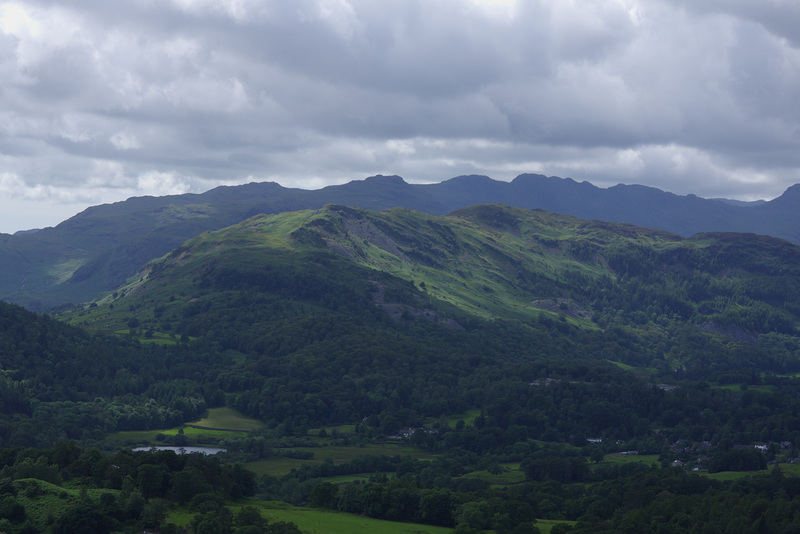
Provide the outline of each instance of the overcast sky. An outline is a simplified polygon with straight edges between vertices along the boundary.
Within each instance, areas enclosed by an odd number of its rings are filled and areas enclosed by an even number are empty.
[[[437,182],[463,174],[482,174],[505,181],[527,171],[589,181],[601,187],[634,182],[681,194],[744,199],[774,198],[800,179],[800,0],[129,0],[0,1],[0,232],[54,225],[88,206],[138,196],[205,191],[217,185],[271,180],[288,187],[316,188],[381,174],[399,174],[409,183]]]

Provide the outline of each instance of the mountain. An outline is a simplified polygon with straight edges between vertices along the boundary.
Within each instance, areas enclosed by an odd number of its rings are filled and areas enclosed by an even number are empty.
[[[745,206],[701,198],[694,195],[681,196],[640,185],[617,185],[607,189],[598,188],[587,182],[577,182],[571,179],[525,174],[508,183],[494,181],[486,177],[474,176],[460,177],[438,184],[424,186],[436,199],[454,199],[447,207],[453,209],[479,203],[502,203],[530,209],[537,208],[587,219],[596,219],[628,223],[667,230],[684,236],[714,231],[742,232],[771,235],[800,244],[800,210],[800,198],[792,187],[776,200],[753,206]]]
[[[650,380],[669,383],[685,379],[716,384],[758,384],[762,376],[793,376],[800,368],[800,247],[776,238],[748,234],[708,233],[687,238],[665,231],[498,205],[478,205],[441,217],[401,208],[378,212],[330,204],[322,209],[256,216],[233,226],[197,236],[145,266],[125,284],[84,307],[60,316],[75,326],[178,349],[195,360],[195,367],[182,368],[193,380],[217,386],[229,405],[284,432],[305,434],[307,428],[369,420],[376,432],[389,433],[441,415],[483,408],[512,393],[526,414],[533,381],[555,378],[609,386],[582,399],[582,403],[599,394],[607,405],[632,402],[612,412],[632,415],[563,418],[552,404],[556,426],[525,422],[516,430],[533,439],[566,439],[570,434],[648,437],[654,420],[673,428],[682,419],[662,416],[661,400],[635,401],[622,390],[650,398],[650,387],[608,363],[645,373]],[[729,416],[749,421],[729,431],[762,436],[769,410]],[[678,439],[685,428],[661,434]]]
[[[399,208],[377,212],[329,204],[323,209],[254,217],[236,225],[194,237],[162,258],[150,262],[126,284],[71,317],[76,324],[118,332],[130,327],[192,338],[214,330],[217,339],[263,337],[268,330],[252,317],[237,317],[235,326],[219,319],[240,313],[230,299],[238,300],[243,292],[268,294],[283,307],[351,309],[357,314],[386,313],[395,320],[425,320],[459,330],[476,321],[512,320],[527,323],[545,318],[566,320],[578,327],[590,330],[623,319],[635,324],[664,324],[672,320],[753,342],[762,334],[796,335],[800,316],[800,247],[775,238],[750,234],[708,233],[685,238],[673,233],[620,223],[589,221],[539,210],[527,210],[501,205],[482,205],[460,209],[445,217]],[[246,347],[232,340],[228,348],[246,352]]]
[[[798,416],[774,417],[774,410],[753,408],[724,386],[785,385],[780,398],[757,397],[761,403],[800,409],[794,376],[800,368],[800,246],[774,238],[750,234],[706,233],[687,238],[664,231],[499,205],[478,205],[441,217],[401,208],[378,212],[330,204],[322,209],[256,216],[233,226],[197,236],[145,266],[125,284],[84,307],[60,316],[77,327],[120,335],[133,341],[178,348],[197,363],[182,368],[192,380],[218,388],[229,406],[263,421],[281,435],[305,436],[309,427],[361,424],[368,435],[386,435],[450,414],[482,409],[494,421],[468,442],[441,446],[483,453],[526,440],[567,441],[573,436],[603,435],[609,439],[657,440],[659,448],[685,436],[730,435],[735,443],[795,437]],[[676,400],[651,384],[687,382],[705,386]],[[546,399],[574,387],[580,390],[567,404]],[[537,387],[562,383],[552,391]],[[168,355],[161,364],[174,369]]]
[[[608,189],[598,188],[586,182],[536,175],[521,175],[510,183],[496,181],[484,176],[461,176],[438,184],[412,185],[395,176],[378,176],[318,190],[289,189],[274,183],[259,183],[217,188],[202,194],[133,198],[123,202],[92,207],[54,227],[26,233],[0,236],[0,255],[5,267],[0,273],[0,299],[21,304],[33,310],[49,309],[65,304],[87,301],[100,293],[117,287],[147,261],[165,254],[184,241],[205,231],[220,229],[256,215],[304,209],[317,209],[332,203],[377,210],[395,207],[403,207],[437,215],[475,204],[501,203],[524,208],[539,208],[583,218],[625,222],[662,229],[688,236],[699,232],[730,231],[772,235],[800,243],[800,185],[794,186],[781,197],[757,206],[741,206],[692,196],[679,196],[648,187],[619,185]]]
[[[767,201],[763,200],[749,201],[744,201],[731,199],[721,198],[714,198],[710,200],[714,200],[729,204],[736,206],[749,207],[761,205],[765,204]]]

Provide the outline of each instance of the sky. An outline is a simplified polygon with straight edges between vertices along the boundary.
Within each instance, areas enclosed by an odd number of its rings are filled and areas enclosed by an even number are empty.
[[[270,180],[287,187],[314,189],[379,174],[400,175],[409,183],[434,183],[465,174],[483,174],[502,181],[529,172],[588,181],[600,187],[636,183],[680,194],[749,200],[774,198],[800,179],[800,0],[117,0],[0,1],[0,233],[54,225],[89,206],[138,196],[202,192],[217,186]]]

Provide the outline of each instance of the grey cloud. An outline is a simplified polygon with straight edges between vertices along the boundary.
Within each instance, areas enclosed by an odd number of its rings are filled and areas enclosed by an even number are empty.
[[[754,2],[747,0],[675,0],[676,4],[688,10],[706,14],[723,14],[740,19],[752,21],[764,27],[768,32],[791,42],[795,47],[800,46],[800,35],[797,30],[800,26],[800,4],[793,0],[769,0]]]
[[[21,181],[28,198],[66,199],[60,188],[71,188],[81,198],[108,201],[115,194],[155,194],[162,179],[164,190],[201,189],[218,184],[267,179],[293,186],[323,186],[379,173],[403,175],[409,181],[438,181],[461,173],[480,173],[507,180],[522,172],[538,172],[603,183],[642,183],[677,192],[740,197],[772,197],[800,178],[800,110],[794,101],[800,92],[799,9],[793,1],[636,0],[578,3],[537,0],[489,6],[466,0],[300,0],[296,2],[241,0],[187,0],[110,3],[91,0],[21,1],[18,5],[40,29],[39,34],[28,32],[21,18],[0,26],[0,163],[3,171]]]

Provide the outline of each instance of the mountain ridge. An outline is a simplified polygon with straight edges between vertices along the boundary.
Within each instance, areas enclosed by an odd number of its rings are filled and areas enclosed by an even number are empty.
[[[384,310],[444,322],[459,328],[462,320],[490,320],[539,321],[543,315],[565,313],[576,324],[592,330],[599,316],[610,322],[618,314],[656,323],[680,316],[682,321],[738,327],[753,333],[775,331],[795,335],[800,309],[792,303],[799,289],[795,278],[800,278],[800,247],[780,239],[752,234],[704,233],[688,238],[667,231],[605,221],[588,221],[565,215],[500,205],[469,206],[442,217],[403,208],[375,211],[330,204],[321,209],[257,216],[227,228],[199,235],[146,266],[133,278],[73,319],[85,325],[121,330],[132,320],[146,329],[195,336],[205,330],[192,322],[196,313],[185,310],[219,305],[219,299],[247,288],[314,302],[325,307],[335,299],[330,295],[354,295],[343,300],[359,299],[361,308],[377,305]]]
[[[609,220],[663,229],[687,236],[700,232],[721,231],[746,232],[771,235],[799,243],[800,237],[800,186],[793,186],[781,197],[757,206],[739,206],[692,196],[679,196],[646,186],[618,185],[604,190],[586,182],[524,173],[510,182],[501,182],[482,175],[459,176],[436,184],[409,184],[400,177],[379,175],[317,190],[292,189],[270,182],[218,187],[204,193],[154,197],[137,197],[121,202],[91,207],[56,226],[30,233],[0,236],[0,256],[6,266],[0,274],[0,299],[21,304],[33,310],[44,310],[65,304],[85,301],[120,284],[141,265],[166,253],[187,239],[206,231],[222,228],[256,215],[319,208],[332,203],[377,210],[402,206],[438,216],[474,204],[499,203],[529,209],[539,208],[587,219]]]

